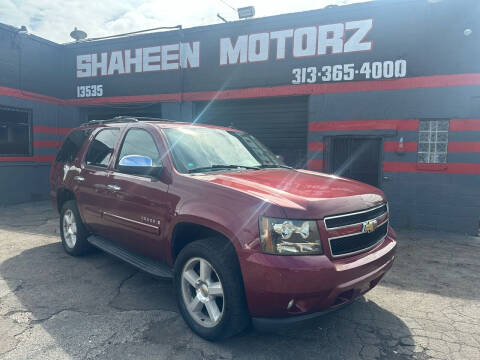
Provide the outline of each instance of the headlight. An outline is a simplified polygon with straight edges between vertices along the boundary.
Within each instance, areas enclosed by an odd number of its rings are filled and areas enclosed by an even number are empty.
[[[324,254],[316,221],[292,220],[273,218],[259,217],[259,223],[261,244],[264,252],[272,254],[287,255],[311,255]]]

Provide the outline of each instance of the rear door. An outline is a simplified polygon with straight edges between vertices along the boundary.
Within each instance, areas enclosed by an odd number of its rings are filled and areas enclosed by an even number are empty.
[[[123,244],[130,249],[161,260],[165,244],[162,243],[162,234],[171,211],[168,193],[168,185],[160,180],[149,177],[122,173],[118,169],[117,163],[125,156],[132,155],[147,156],[152,159],[154,166],[162,165],[163,146],[157,133],[147,128],[134,127],[127,130],[118,153],[114,168],[107,185],[111,192],[111,200],[106,204],[103,215],[108,226],[108,237]]]
[[[104,220],[102,218],[102,212],[109,200],[108,180],[110,173],[108,169],[117,142],[120,134],[120,129],[116,128],[103,128],[96,132],[93,139],[90,143],[80,167],[80,173],[74,177],[74,192],[82,218],[90,230],[100,235],[106,235],[106,228]]]

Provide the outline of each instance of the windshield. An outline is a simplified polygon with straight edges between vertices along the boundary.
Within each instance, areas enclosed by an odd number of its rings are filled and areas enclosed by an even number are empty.
[[[165,129],[165,133],[174,164],[178,171],[184,173],[200,172],[218,170],[222,170],[230,168],[242,168],[258,169],[264,167],[286,167],[279,159],[257,140],[252,136],[248,134],[235,131],[230,131],[219,129],[189,127],[187,128],[177,128]]]

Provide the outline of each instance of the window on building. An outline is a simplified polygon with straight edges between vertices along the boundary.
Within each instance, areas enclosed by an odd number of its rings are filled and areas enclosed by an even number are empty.
[[[447,163],[448,143],[449,120],[438,119],[440,120],[421,120],[419,123],[418,159],[418,163]]]
[[[111,157],[113,153],[115,144],[118,138],[120,133],[119,129],[111,128],[113,129],[106,129],[102,130],[96,135],[94,139],[91,143],[85,158],[86,164],[105,168],[108,167]]]
[[[0,156],[32,156],[32,137],[31,114],[29,110],[10,108],[0,107]]]

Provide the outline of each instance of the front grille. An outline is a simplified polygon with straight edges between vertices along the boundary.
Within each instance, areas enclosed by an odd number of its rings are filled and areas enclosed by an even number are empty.
[[[330,239],[330,243],[331,251],[333,256],[339,256],[356,253],[362,251],[366,250],[372,247],[385,237],[387,233],[388,229],[388,221],[386,221],[374,231],[370,233],[362,233],[338,238]]]
[[[388,211],[387,204],[384,204],[378,207],[363,211],[349,214],[333,216],[325,219],[325,223],[327,230],[339,227],[347,226],[361,223],[368,220],[377,218],[382,215]]]

